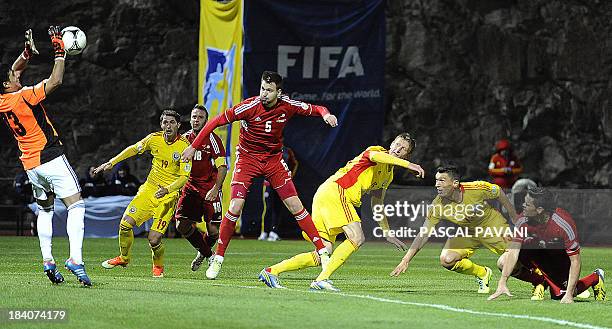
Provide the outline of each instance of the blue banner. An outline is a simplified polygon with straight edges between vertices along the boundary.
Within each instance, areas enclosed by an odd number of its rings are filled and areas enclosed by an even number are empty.
[[[278,71],[285,79],[283,93],[294,99],[327,106],[340,122],[338,128],[330,128],[321,119],[294,117],[285,130],[285,144],[293,149],[298,157],[324,177],[331,174],[368,146],[380,143],[384,118],[383,100],[385,49],[385,25],[384,0],[338,2],[305,0],[290,1],[250,0],[245,2],[244,91],[246,97],[259,94],[261,73],[265,70]]]

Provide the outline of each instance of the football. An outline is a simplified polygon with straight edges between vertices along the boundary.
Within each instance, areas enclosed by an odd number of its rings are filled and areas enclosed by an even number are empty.
[[[73,26],[69,26],[64,28],[61,32],[66,52],[69,55],[76,55],[81,53],[85,48],[87,44],[87,41],[85,33],[77,27]]]

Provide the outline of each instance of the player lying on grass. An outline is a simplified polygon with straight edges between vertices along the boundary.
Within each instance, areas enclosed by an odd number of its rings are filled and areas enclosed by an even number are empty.
[[[527,232],[527,236],[515,236],[504,254],[500,256],[497,263],[502,272],[496,292],[490,296],[489,301],[503,294],[512,296],[506,284],[509,275],[534,285],[532,300],[543,300],[546,287],[550,288],[551,299],[560,299],[562,303],[572,303],[575,296],[592,287],[595,300],[602,301],[606,300],[606,294],[604,284],[604,273],[603,269],[597,269],[588,276],[578,280],[581,268],[580,247],[575,222],[566,210],[555,206],[553,193],[544,188],[537,187],[529,189],[524,201],[522,216],[515,226]]]
[[[387,151],[382,146],[373,146],[368,148],[325,181],[318,189],[313,200],[313,221],[327,249],[332,254],[328,264],[322,267],[322,271],[309,287],[313,290],[324,290],[339,291],[328,278],[364,243],[365,238],[361,225],[361,221],[355,209],[361,205],[362,194],[371,192],[372,209],[377,205],[383,205],[385,192],[393,180],[393,170],[396,165],[416,172],[417,177],[424,177],[424,170],[417,164],[413,164],[406,160],[415,147],[415,143],[408,133],[403,133],[396,137]],[[321,265],[319,256],[317,252],[309,252],[297,255],[265,269],[260,272],[259,279],[271,288],[283,288],[279,281],[278,277],[281,273]],[[405,244],[393,236],[386,239],[404,251]],[[332,251],[337,234],[345,233],[346,239]],[[387,221],[385,217],[378,223],[384,232],[390,230]]]
[[[486,201],[497,199],[508,212],[514,221],[517,212],[499,186],[482,181],[468,182],[461,182],[458,168],[453,165],[448,165],[437,168],[435,185],[438,195],[429,207],[427,217],[419,231],[424,233],[416,237],[406,254],[396,268],[391,272],[391,276],[398,276],[406,271],[411,260],[427,242],[436,225],[443,219],[470,230],[470,236],[456,236],[448,238],[440,255],[440,263],[445,268],[458,273],[475,276],[479,285],[478,293],[490,293],[489,283],[492,273],[491,268],[476,264],[469,259],[474,254],[475,250],[484,247],[499,255],[503,254],[506,249],[507,241],[504,236],[508,231],[509,227],[505,218]],[[483,233],[473,234],[478,231]]]
[[[148,235],[149,244],[152,252],[152,259],[153,263],[152,272],[153,277],[164,277],[163,259],[165,250],[162,239],[173,216],[180,189],[187,182],[191,167],[191,161],[183,163],[180,159],[180,154],[189,144],[187,139],[177,133],[180,126],[180,115],[172,110],[164,110],[160,118],[161,131],[150,134],[137,143],[128,147],[107,162],[94,169],[95,174],[109,170],[118,163],[133,156],[149,151],[153,157],[151,170],[145,182],[139,189],[137,194],[125,210],[119,229],[119,239],[120,255],[102,262],[102,267],[109,269],[119,266],[126,267],[131,259],[131,250],[134,239],[133,229],[153,217],[153,222]]]

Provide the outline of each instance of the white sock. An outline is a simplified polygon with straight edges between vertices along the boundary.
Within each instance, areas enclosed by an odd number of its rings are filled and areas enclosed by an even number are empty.
[[[70,245],[70,258],[72,258],[73,262],[77,264],[83,264],[82,255],[82,248],[84,232],[84,224],[85,204],[83,200],[79,200],[68,207],[67,229]]]
[[[37,220],[37,227],[38,235],[43,261],[53,261],[54,259],[52,255],[52,231],[53,205],[48,208],[44,209],[40,206],[37,206],[39,210]]]

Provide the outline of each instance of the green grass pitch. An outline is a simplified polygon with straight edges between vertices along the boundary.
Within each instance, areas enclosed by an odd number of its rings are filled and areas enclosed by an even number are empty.
[[[57,286],[52,285],[43,274],[38,241],[35,237],[0,237],[0,309],[18,309],[63,308],[68,310],[68,320],[64,322],[11,322],[0,320],[1,328],[305,328],[449,328],[555,328],[567,321],[568,328],[612,327],[612,302],[579,301],[571,305],[562,305],[552,300],[530,302],[530,285],[513,279],[508,283],[514,298],[504,297],[497,301],[487,302],[485,296],[476,294],[477,285],[473,278],[445,270],[438,264],[439,244],[431,244],[417,255],[407,272],[399,278],[392,278],[388,275],[404,254],[389,244],[368,242],[331,278],[342,293],[308,292],[309,283],[318,273],[317,268],[283,274],[281,281],[289,290],[269,289],[256,279],[261,268],[312,248],[305,241],[262,242],[235,238],[227,252],[223,270],[217,280],[209,281],[204,278],[204,267],[195,273],[189,267],[194,253],[187,241],[180,239],[166,239],[166,271],[164,279],[152,279],[150,253],[146,239],[135,239],[132,265],[107,271],[99,263],[118,254],[117,239],[86,239],[83,246],[86,268],[95,285],[89,289],[80,287],[72,274],[61,268],[67,282]],[[582,248],[582,276],[587,274],[597,267],[607,269],[612,276],[612,248]],[[68,253],[67,238],[54,238],[54,254],[58,261],[66,258]],[[496,256],[486,250],[479,250],[473,258],[478,263],[494,267]],[[493,292],[500,272],[494,269]]]

